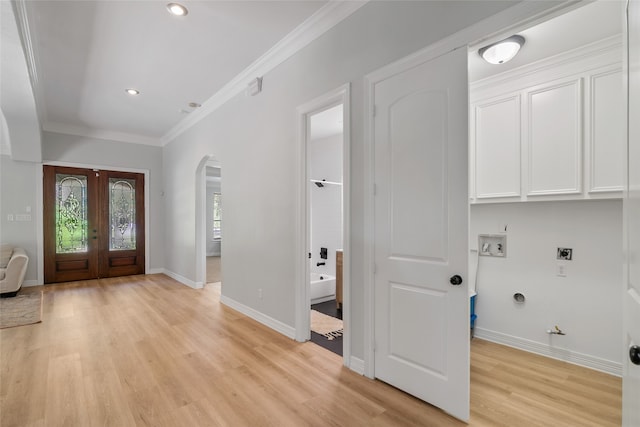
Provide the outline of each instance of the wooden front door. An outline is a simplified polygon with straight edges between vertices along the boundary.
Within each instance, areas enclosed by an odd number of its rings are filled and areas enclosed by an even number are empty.
[[[44,166],[44,245],[45,283],[51,283],[138,274],[144,274],[145,247],[144,224],[144,174],[51,166]]]

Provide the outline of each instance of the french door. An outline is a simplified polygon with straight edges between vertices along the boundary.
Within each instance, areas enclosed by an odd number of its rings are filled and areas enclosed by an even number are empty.
[[[44,204],[44,263],[45,283],[50,283],[139,274],[144,274],[145,257],[144,214],[144,174],[53,166],[44,166]]]

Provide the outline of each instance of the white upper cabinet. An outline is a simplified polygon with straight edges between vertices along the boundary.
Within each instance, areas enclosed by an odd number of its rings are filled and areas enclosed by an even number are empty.
[[[470,194],[472,203],[618,198],[622,196],[624,163],[624,98],[622,72],[622,45],[619,39],[611,38],[566,54],[515,69],[470,85]]]
[[[581,192],[582,138],[581,111],[582,107],[581,86],[581,79],[573,79],[568,81],[544,86],[527,92],[528,156],[528,195],[576,194]]]
[[[509,197],[519,196],[521,191],[520,182],[520,137],[521,133],[520,118],[520,96],[516,95],[476,105],[472,119],[473,123],[471,127],[475,132],[475,183],[476,197],[480,198]]]
[[[623,77],[622,72],[618,67],[591,76],[590,84],[591,96],[591,108],[589,112],[589,137],[590,143],[589,162],[589,193],[596,193],[618,191],[623,191],[624,168],[622,167],[624,159],[624,110]]]

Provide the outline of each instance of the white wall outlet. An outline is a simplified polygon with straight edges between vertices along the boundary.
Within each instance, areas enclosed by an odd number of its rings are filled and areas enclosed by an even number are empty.
[[[556,275],[559,277],[566,277],[566,265],[558,263],[557,266],[556,271]]]
[[[14,215],[12,214],[8,214],[7,217],[7,221],[14,221]]]

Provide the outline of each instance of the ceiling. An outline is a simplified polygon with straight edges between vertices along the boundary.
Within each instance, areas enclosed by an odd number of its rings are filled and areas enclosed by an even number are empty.
[[[35,83],[34,91],[43,130],[132,142],[161,145],[175,128],[197,117],[197,107],[189,107],[190,103],[205,104],[210,99],[280,41],[335,2],[308,0],[282,1],[220,1],[210,0],[181,2],[190,10],[187,16],[175,17],[167,11],[168,0],[126,1],[101,0],[93,1],[57,1],[17,0],[16,4],[22,9],[20,25],[30,40],[27,50]],[[579,46],[622,32],[622,2],[602,0],[580,8],[541,24],[518,32],[527,40],[519,55],[509,63],[498,66],[487,64],[477,54],[477,46],[469,54],[469,75],[471,81],[476,81]],[[312,130],[331,134],[337,128],[336,119],[326,117],[335,129],[321,130],[320,125],[314,125]],[[132,96],[124,92],[128,87],[140,90],[140,95]],[[7,63],[4,49],[3,65]]]
[[[514,59],[504,64],[496,65],[489,64],[482,59],[477,52],[478,46],[471,50],[469,57],[469,75],[470,81],[474,82],[566,51],[616,35],[621,35],[623,30],[623,10],[624,2],[615,0],[600,0],[554,18],[542,23],[515,33],[523,36],[526,41],[519,53]],[[508,37],[511,33],[503,35],[496,40]]]
[[[327,1],[181,1],[188,9],[188,15],[180,17],[169,14],[166,4],[170,1],[22,1],[32,47],[37,81],[35,92],[43,129],[81,135],[103,134],[115,139],[153,144],[198,107],[189,107],[190,103],[202,104],[324,5]],[[140,95],[132,96],[124,92],[128,88],[139,89]]]

